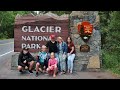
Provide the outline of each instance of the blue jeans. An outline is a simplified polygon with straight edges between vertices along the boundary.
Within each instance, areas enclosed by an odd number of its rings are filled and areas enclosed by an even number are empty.
[[[66,71],[66,60],[65,62],[66,58],[66,54],[63,58],[63,53],[59,53],[58,56],[59,56],[59,60],[60,70],[62,71]]]
[[[68,57],[67,63],[68,69],[68,70],[73,71],[73,63],[75,56],[75,54],[70,54]]]

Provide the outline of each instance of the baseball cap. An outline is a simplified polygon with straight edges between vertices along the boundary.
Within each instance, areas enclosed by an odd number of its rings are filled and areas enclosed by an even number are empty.
[[[52,39],[55,39],[55,35],[51,34],[53,35],[50,35],[51,40]]]

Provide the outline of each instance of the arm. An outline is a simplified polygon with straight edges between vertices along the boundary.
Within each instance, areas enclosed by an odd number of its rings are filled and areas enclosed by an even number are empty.
[[[46,44],[47,49],[49,46],[49,40]]]
[[[75,47],[74,49],[74,46],[72,46],[72,51],[71,49],[70,54],[74,51]]]
[[[48,67],[50,66],[50,60],[49,58]]]
[[[58,63],[56,58],[56,61],[54,65],[55,66],[57,67],[57,63]]]
[[[66,42],[64,45],[64,50],[65,48],[64,53],[65,54],[67,54],[67,50],[68,48]]]
[[[33,60],[34,61],[35,60],[33,56],[29,53],[29,60]]]
[[[22,63],[21,59],[22,61],[22,54],[19,54],[18,60],[18,64],[22,66],[26,66]]]

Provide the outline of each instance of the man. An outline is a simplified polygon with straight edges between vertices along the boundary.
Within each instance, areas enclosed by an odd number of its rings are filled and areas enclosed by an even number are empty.
[[[58,56],[58,52],[57,41],[55,41],[55,35],[50,35],[50,41],[47,42],[46,47],[47,47],[49,51],[48,50],[49,54],[49,58],[50,57],[50,53],[53,52],[55,53],[55,57],[57,58],[58,64],[58,70],[60,70],[59,60]]]
[[[33,56],[29,53],[29,49],[27,48],[23,48],[22,52],[19,54],[18,61],[18,68],[19,72],[21,72],[22,73],[25,68],[28,67],[29,72],[32,73],[33,73],[32,70],[34,64],[34,60],[35,61]]]

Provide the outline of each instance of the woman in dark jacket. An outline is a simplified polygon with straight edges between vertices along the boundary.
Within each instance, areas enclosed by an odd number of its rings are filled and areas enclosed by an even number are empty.
[[[26,66],[27,66],[30,73],[33,73],[32,70],[34,64],[34,60],[35,61],[33,56],[29,53],[29,49],[27,48],[23,48],[22,52],[19,54],[18,61],[18,70],[21,72],[23,72],[23,68],[24,70]]]

